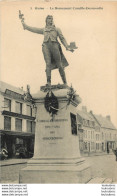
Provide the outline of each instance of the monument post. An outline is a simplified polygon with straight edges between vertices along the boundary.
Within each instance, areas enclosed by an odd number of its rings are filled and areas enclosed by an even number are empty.
[[[42,45],[42,49],[46,66],[46,72],[47,82],[46,86],[41,87],[40,92],[32,96],[33,101],[37,108],[36,121],[35,144],[34,151],[34,155],[32,159],[28,162],[27,167],[20,171],[20,175],[19,177],[20,183],[84,183],[91,179],[90,172],[90,168],[80,154],[79,145],[79,139],[77,133],[77,123],[76,108],[80,102],[80,97],[76,93],[72,87],[68,87],[64,68],[69,65],[62,51],[62,49],[58,39],[59,38],[62,44],[63,44],[67,51],[74,52],[74,50],[78,48],[74,42],[71,42],[69,46],[60,29],[55,26],[53,20],[53,16],[49,15],[46,18],[46,26],[43,28],[29,27],[24,21],[23,15],[19,10],[19,17],[21,20],[24,29],[35,33],[44,35],[44,40]],[[51,85],[51,71],[54,69],[58,69],[62,80],[64,85]]]
[[[85,159],[80,155],[79,144],[79,139],[77,133],[77,126],[76,107],[81,101],[80,97],[72,92],[72,96],[70,97],[71,90],[69,87],[61,89],[58,89],[55,85],[51,92],[48,103],[53,110],[57,110],[56,114],[49,113],[45,105],[47,94],[48,92],[41,91],[35,95],[33,95],[33,98],[37,107],[36,126],[35,140],[34,155],[32,159],[28,162],[27,167],[20,171],[20,183],[84,183],[90,180],[91,176],[90,175],[90,168],[85,161]],[[51,104],[51,99],[53,99],[52,93],[58,103],[58,109],[53,107]]]

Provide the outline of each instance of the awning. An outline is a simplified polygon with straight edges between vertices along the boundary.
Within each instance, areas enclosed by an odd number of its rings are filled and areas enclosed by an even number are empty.
[[[5,135],[12,136],[25,137],[33,137],[36,135],[33,133],[22,132],[10,131],[0,130],[0,135]]]

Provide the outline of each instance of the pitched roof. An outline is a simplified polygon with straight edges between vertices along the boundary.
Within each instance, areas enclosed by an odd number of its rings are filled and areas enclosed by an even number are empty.
[[[109,129],[113,129],[116,130],[116,128],[111,121],[112,120],[110,120],[105,117],[104,117],[101,115],[92,114],[85,111],[79,110],[77,110],[78,115],[83,119],[87,120],[94,121],[98,122],[101,127]]]
[[[111,121],[112,120],[109,120],[105,117],[101,116],[103,115],[97,115],[93,114],[94,116],[97,120],[101,126],[101,127],[106,128],[112,129],[116,129],[116,128]]]
[[[24,93],[24,91],[22,89],[11,85],[2,81],[0,81],[0,90],[1,92],[5,92],[6,88],[7,89],[12,91],[23,95]]]
[[[92,117],[93,116],[88,113],[89,112],[80,111],[82,110],[77,110],[77,112],[83,119],[87,120],[94,121],[94,118]]]

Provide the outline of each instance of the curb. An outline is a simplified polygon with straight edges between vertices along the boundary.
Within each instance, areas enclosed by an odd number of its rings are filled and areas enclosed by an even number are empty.
[[[23,162],[11,163],[5,164],[1,164],[0,167],[13,165],[26,164],[28,162],[27,161]]]
[[[108,155],[106,156],[110,155],[113,155],[113,153],[108,153],[110,154],[105,153],[107,154],[80,154],[84,157],[88,157],[101,156]]]
[[[28,160],[23,162],[10,163],[6,163],[0,164],[0,167],[14,165],[25,164],[29,161]],[[111,155],[113,155],[113,153],[109,153],[111,154],[88,154],[90,155],[87,154],[83,155],[85,154],[81,154],[82,157],[88,157],[101,156],[108,155],[106,156]]]

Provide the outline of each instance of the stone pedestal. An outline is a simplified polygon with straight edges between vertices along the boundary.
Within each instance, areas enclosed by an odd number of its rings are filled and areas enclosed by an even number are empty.
[[[68,88],[58,89],[56,88],[51,90],[58,99],[59,107],[57,115],[53,116],[46,111],[45,104],[45,99],[47,92],[40,91],[35,95],[33,97],[35,101],[36,107],[37,105],[36,126],[35,141],[34,154],[33,158],[28,162],[27,167],[20,171],[20,175],[19,177],[20,183],[84,183],[89,181],[91,177],[90,168],[80,154],[79,145],[79,140],[78,136],[74,130],[72,119],[75,124],[76,114],[76,108],[80,101],[80,97],[76,95],[73,99],[68,96],[70,89]],[[77,126],[77,121],[76,124]]]

